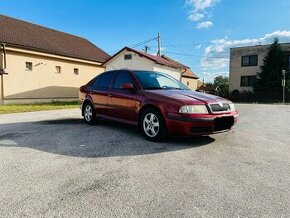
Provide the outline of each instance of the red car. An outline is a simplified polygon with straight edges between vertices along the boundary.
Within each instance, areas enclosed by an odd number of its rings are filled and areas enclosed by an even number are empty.
[[[166,135],[173,136],[196,136],[213,134],[230,130],[237,121],[238,113],[231,101],[212,95],[191,91],[184,85],[175,79],[165,74],[157,72],[149,71],[116,70],[102,73],[80,88],[79,101],[84,119],[89,124],[94,124],[99,118],[103,118],[138,126],[147,139],[153,141],[161,141]]]

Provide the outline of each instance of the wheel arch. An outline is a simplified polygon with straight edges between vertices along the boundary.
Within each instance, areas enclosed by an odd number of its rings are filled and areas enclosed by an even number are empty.
[[[163,114],[159,107],[156,106],[152,104],[147,104],[143,106],[142,106],[138,113],[138,126],[140,127],[141,122],[142,124],[141,119],[143,112],[149,108],[152,108],[157,110],[161,115],[164,121],[165,121],[164,115]]]

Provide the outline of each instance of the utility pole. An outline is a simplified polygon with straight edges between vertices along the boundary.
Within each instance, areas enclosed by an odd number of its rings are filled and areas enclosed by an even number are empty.
[[[1,79],[0,84],[0,105],[3,105],[4,103],[4,74],[8,74],[5,72],[6,68],[6,53],[5,44],[3,43],[0,44],[1,45],[1,49],[2,51],[0,53],[0,77],[1,75],[0,81]]]
[[[161,45],[160,38],[160,34],[158,33],[157,39],[158,47],[157,56],[161,56]]]
[[[285,104],[285,90],[286,82],[285,78],[286,70],[282,70],[282,76],[283,76],[282,80],[283,94],[283,104]]]
[[[145,45],[145,46],[144,50],[147,54],[149,49],[150,50],[149,46]]]

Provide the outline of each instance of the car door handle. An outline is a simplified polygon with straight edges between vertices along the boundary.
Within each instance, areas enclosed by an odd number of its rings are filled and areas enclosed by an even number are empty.
[[[113,97],[113,95],[114,94],[110,93],[109,92],[108,97]]]

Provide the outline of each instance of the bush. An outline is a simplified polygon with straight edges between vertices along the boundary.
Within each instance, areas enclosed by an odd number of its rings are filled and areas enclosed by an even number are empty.
[[[238,102],[255,102],[256,100],[256,98],[253,92],[249,91],[243,91],[239,92],[238,90],[234,90],[230,95],[230,99],[233,101]]]
[[[251,102],[268,103],[278,103],[282,102],[282,93],[266,91],[266,92],[259,91],[254,92],[248,91],[241,91],[235,90],[231,92],[230,95],[229,99],[233,101],[234,102],[243,102],[247,103]],[[290,102],[290,93],[288,92],[286,92],[285,100],[286,102]]]

